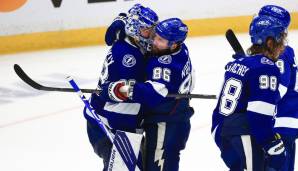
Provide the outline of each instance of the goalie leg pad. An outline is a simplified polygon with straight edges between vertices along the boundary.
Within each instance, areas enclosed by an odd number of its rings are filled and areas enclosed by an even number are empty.
[[[112,144],[108,138],[105,134],[100,128],[97,124],[92,123],[88,121],[87,122],[87,131],[89,140],[92,146],[94,151],[99,157],[103,159],[104,170],[107,170],[109,162],[112,145]]]
[[[117,131],[115,137],[113,144],[114,144],[112,148],[110,158],[108,170],[111,171],[138,171],[142,170],[142,168],[136,167],[139,154],[140,150],[140,148],[143,136],[142,134],[130,133],[129,132]],[[120,148],[120,151],[116,150]]]

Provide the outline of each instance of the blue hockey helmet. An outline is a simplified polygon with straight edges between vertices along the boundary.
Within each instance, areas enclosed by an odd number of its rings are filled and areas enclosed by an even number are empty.
[[[279,6],[273,5],[264,5],[260,10],[258,14],[260,16],[266,15],[269,16],[279,19],[281,21],[285,28],[288,28],[289,25],[291,20],[290,13],[285,9]]]
[[[125,31],[127,35],[134,38],[139,41],[139,44],[144,48],[147,50],[149,45],[147,44],[150,44],[150,39],[147,37],[143,37],[141,34],[141,30],[139,29],[146,28],[152,28],[156,25],[158,21],[158,17],[156,13],[151,9],[147,7],[145,7],[139,4],[135,4],[129,11],[125,27]]]
[[[170,46],[175,43],[181,43],[186,39],[188,31],[188,27],[178,18],[169,18],[171,19],[167,19],[157,24],[155,31],[158,35],[165,39],[169,41],[169,43],[168,45]]]
[[[281,39],[283,34],[286,29],[282,23],[277,19],[269,16],[256,16],[252,21],[250,25],[250,29],[249,33],[251,38],[251,43],[261,45],[267,42],[265,41],[270,37],[274,39],[275,41],[279,42]]]

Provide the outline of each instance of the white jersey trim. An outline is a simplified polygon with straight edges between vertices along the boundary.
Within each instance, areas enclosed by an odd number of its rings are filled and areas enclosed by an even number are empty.
[[[265,115],[272,116],[273,116],[275,112],[275,108],[276,106],[272,104],[266,102],[260,101],[251,101],[253,102],[248,102],[247,110],[253,112]]]
[[[164,97],[166,97],[167,93],[168,95],[168,90],[164,84],[157,82],[149,80],[150,81],[146,81],[146,83],[148,83],[152,85],[155,91],[159,94]]]
[[[250,135],[242,135],[241,138],[242,142],[245,155],[246,163],[247,168],[246,171],[252,171],[253,169],[253,160],[252,149],[252,145]]]
[[[216,137],[214,136],[216,136],[216,132],[219,125],[217,125],[214,130],[213,130],[211,134],[212,134],[212,136],[214,139],[214,141]]]
[[[285,95],[287,91],[287,87],[281,84],[279,84],[279,88],[278,89],[280,93],[281,98]]]
[[[106,102],[105,107],[104,105],[104,110],[111,112],[122,114],[131,115],[137,115],[139,113],[141,105],[139,104],[141,103],[116,103]]]
[[[274,127],[280,127],[293,128],[298,129],[298,120],[297,118],[285,117],[278,117],[275,119],[275,123]]]

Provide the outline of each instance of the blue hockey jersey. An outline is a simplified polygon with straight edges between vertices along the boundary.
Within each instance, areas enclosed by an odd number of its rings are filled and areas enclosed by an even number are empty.
[[[297,62],[295,59],[295,55],[293,50],[291,47],[287,46],[276,63],[279,68],[281,73],[280,90],[282,97],[281,101],[278,103],[277,110],[275,125],[277,131],[284,134],[291,135],[297,135],[298,131],[298,77]]]
[[[215,137],[216,143],[220,146],[220,136],[245,135],[252,135],[260,145],[264,145],[274,137],[273,124],[273,118],[277,102],[280,100],[280,94],[278,90],[280,75],[279,70],[272,60],[262,55],[255,55],[255,56],[239,58],[234,61],[227,64],[226,68],[224,84],[222,88],[216,108],[214,109],[212,121],[212,133]]]
[[[189,105],[189,99],[185,99],[165,98],[169,93],[174,94],[186,94],[190,93],[194,85],[192,75],[193,71],[191,63],[189,56],[188,50],[185,44],[182,44],[180,49],[176,52],[171,54],[160,56],[151,56],[148,60],[146,71],[146,75],[147,81],[144,83],[139,82],[134,85],[133,94],[133,100],[142,104],[143,111],[145,116],[145,122],[158,122],[165,121],[169,122],[173,121],[174,122],[186,120],[190,118],[193,113],[192,109]]]
[[[105,59],[101,73],[99,79],[98,88],[104,90],[98,95],[93,93],[90,100],[92,106],[96,112],[105,124],[111,128],[118,130],[128,131],[133,132],[139,127],[141,121],[139,113],[140,113],[141,107],[140,103],[129,101],[119,103],[111,100],[107,92],[108,86],[110,82],[122,80],[126,81],[129,84],[133,84],[137,81],[138,82],[144,82],[144,71],[145,65],[144,54],[142,54],[138,47],[137,47],[130,42],[128,38],[124,40],[119,40],[113,45]],[[92,115],[89,111],[85,109],[84,114],[89,121],[94,122]]]

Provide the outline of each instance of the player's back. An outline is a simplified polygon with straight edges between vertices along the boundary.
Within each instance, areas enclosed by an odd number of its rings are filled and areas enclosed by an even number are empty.
[[[277,109],[277,111],[275,127],[277,127],[279,131],[285,134],[297,134],[298,128],[297,124],[298,122],[298,75],[297,62],[295,58],[294,50],[291,47],[287,46],[277,62],[277,66],[279,67],[281,74],[281,81],[280,86],[282,98],[278,104]],[[287,129],[289,128],[295,128],[293,129]]]
[[[221,91],[217,105],[213,113],[212,127],[212,131],[219,129],[221,135],[246,135],[252,132],[258,136],[262,136],[267,137],[267,132],[271,137],[272,131],[272,118],[276,104],[280,98],[278,90],[279,75],[279,71],[278,69],[272,60],[262,55],[256,55],[254,56],[240,58],[227,64],[226,68],[224,84]],[[263,129],[256,134],[257,129]],[[252,126],[252,121],[256,122]],[[255,119],[259,117],[259,121]],[[264,126],[264,128],[260,128],[260,126]]]
[[[100,95],[92,94],[91,101],[91,105],[95,108],[96,112],[101,116],[103,121],[112,128],[122,130],[131,131],[137,128],[139,124],[140,120],[138,115],[140,111],[140,105],[141,104],[129,101],[119,103],[113,100],[110,95],[108,90],[110,82],[113,82],[121,80],[126,82],[129,84],[133,84],[136,82],[144,82],[144,71],[145,65],[144,56],[139,49],[134,45],[127,39],[117,41],[112,47],[105,60],[99,80],[98,87],[103,89]],[[87,119],[92,120],[91,116],[86,110],[85,115]]]

